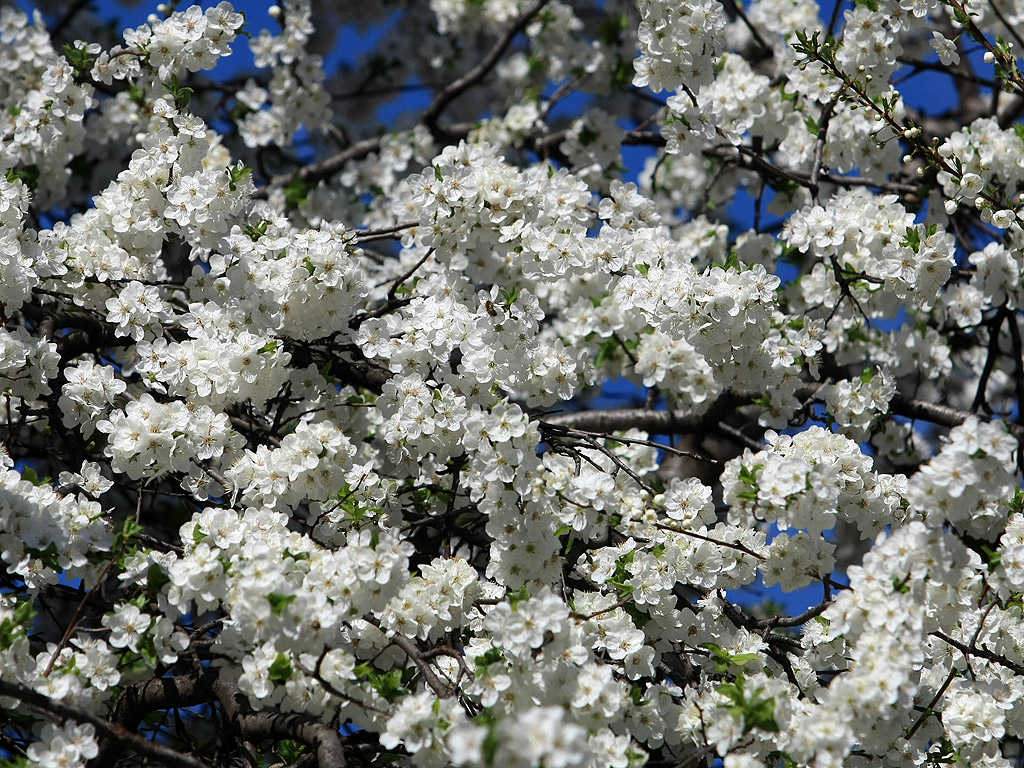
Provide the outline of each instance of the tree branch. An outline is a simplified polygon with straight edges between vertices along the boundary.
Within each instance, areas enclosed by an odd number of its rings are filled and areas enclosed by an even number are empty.
[[[515,38],[533,19],[536,14],[547,4],[548,0],[535,0],[535,2],[519,15],[505,30],[490,50],[479,63],[464,75],[447,86],[433,101],[422,114],[421,122],[433,132],[437,132],[437,121],[444,109],[463,93],[481,81],[494,67]]]
[[[644,408],[611,410],[601,410],[553,415],[540,421],[541,430],[562,427],[587,431],[608,433],[636,428],[651,434],[681,434],[698,432],[715,423],[743,402],[740,398],[726,394],[705,411],[691,410],[676,410],[656,411]]]
[[[960,425],[969,417],[975,414],[965,411],[961,411],[946,405],[926,402],[897,395],[890,402],[890,409],[894,414],[914,419],[918,419],[952,428]],[[1020,441],[1024,441],[1024,425],[1007,423],[1006,425],[1010,433]]]
[[[235,686],[218,679],[212,683],[212,689],[221,703],[230,722],[236,727],[243,738],[254,741],[262,739],[296,739],[314,747],[319,768],[344,768],[346,761],[340,735],[337,729],[299,714],[285,714],[274,711],[253,711],[246,698]]]
[[[41,694],[0,679],[0,696],[11,697],[47,714],[55,715],[62,719],[92,724],[99,733],[116,740],[124,747],[158,762],[177,768],[209,768],[203,762],[158,743],[150,741],[118,724],[109,722],[91,713],[63,703],[52,700]]]
[[[201,674],[154,678],[130,686],[124,690],[115,703],[111,715],[112,723],[128,732],[134,732],[148,713],[168,709],[191,707],[212,700],[213,696],[209,687],[213,677],[213,672],[205,671]],[[127,744],[119,737],[109,736],[100,741],[98,755],[89,762],[89,768],[108,768],[116,763]],[[146,740],[147,744],[154,743]]]

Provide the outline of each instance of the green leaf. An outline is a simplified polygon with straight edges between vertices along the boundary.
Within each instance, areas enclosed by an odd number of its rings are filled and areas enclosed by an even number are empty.
[[[621,34],[629,25],[629,20],[627,14],[624,13],[616,15],[608,15],[603,18],[596,34],[597,39],[609,46],[614,45],[620,40]]]
[[[443,177],[439,167],[436,164],[431,167],[433,167],[435,178],[438,182],[443,182]]]
[[[236,185],[251,173],[251,169],[243,165],[229,167],[225,170],[229,178],[229,188],[232,192],[236,191]]]
[[[143,526],[135,522],[134,518],[128,517],[115,530],[114,539],[112,547],[112,551],[120,551],[127,548],[134,543],[135,537],[144,531]]]
[[[873,380],[875,376],[875,371],[870,368],[864,368],[860,376],[860,379],[863,384],[866,384]]]
[[[55,542],[50,542],[45,548],[41,549],[29,546],[25,546],[25,550],[31,557],[40,561],[47,567],[53,570],[61,571],[60,560],[60,556]]]
[[[403,684],[403,670],[399,669],[392,669],[378,677],[374,687],[388,702],[393,702],[402,695],[406,695],[410,692]]]
[[[9,169],[6,174],[6,178],[9,183],[13,183],[17,180],[21,181],[31,190],[35,190],[37,186],[40,175],[40,171],[37,165],[33,164],[21,168]]]
[[[16,639],[20,636],[27,636],[36,616],[36,612],[29,601],[18,603],[14,610],[13,615],[0,622],[0,650],[6,650],[11,647]]]
[[[288,658],[284,653],[279,653],[271,664],[269,670],[269,679],[276,684],[282,684],[288,681],[294,675],[294,671]]]
[[[195,544],[201,543],[208,535],[204,533],[201,529],[199,524],[197,522],[194,527],[192,534],[193,540]]]
[[[140,656],[144,659],[151,669],[157,666],[159,658],[154,639],[150,634],[143,634],[136,643],[136,647]]]
[[[289,739],[284,739],[276,743],[275,750],[287,766],[294,763],[307,751],[307,745],[301,742]]]
[[[314,182],[303,179],[299,171],[296,171],[289,182],[284,188],[285,202],[287,210],[294,210],[300,207],[301,204],[305,202],[309,194],[316,186]]]
[[[914,252],[918,252],[920,247],[920,233],[916,227],[907,227],[905,236],[901,241],[900,245],[906,247],[910,247]]]
[[[169,82],[163,84],[164,88],[172,97],[176,106],[179,110],[183,110],[187,108],[190,102],[193,93],[192,89],[181,84],[176,74],[172,74]]]
[[[730,657],[731,663],[741,667],[750,662],[759,660],[760,656],[756,653],[745,653],[743,654],[735,654]]]
[[[475,662],[478,675],[490,665],[505,660],[502,651],[497,648],[493,647],[488,649],[485,653],[477,657]]]
[[[738,479],[742,483],[756,489],[758,488],[757,473],[763,468],[764,464],[757,464],[752,467],[741,465],[740,471]]]
[[[493,765],[498,747],[500,746],[500,740],[497,734],[497,729],[493,723],[489,725],[487,734],[484,740],[481,750],[484,761],[487,766]]]
[[[529,599],[529,594],[526,586],[524,585],[521,589],[515,592],[510,592],[508,595],[509,603],[512,610],[517,610],[519,603]]]
[[[725,271],[733,269],[739,273],[741,270],[741,266],[738,257],[738,253],[734,250],[729,252],[725,262],[718,265]]]
[[[986,565],[989,572],[993,571],[997,568],[1001,561],[1001,551],[992,549],[988,546],[982,545],[981,549],[985,555],[987,560]]]
[[[290,603],[297,599],[297,595],[293,594],[287,594],[272,592],[265,596],[271,606],[272,613],[279,616]]]
[[[170,577],[166,572],[159,564],[154,562],[147,568],[147,583],[146,590],[149,595],[154,596],[158,594],[164,586],[170,582]]]
[[[127,88],[127,92],[130,100],[138,106],[144,108],[147,104],[147,98],[145,89],[135,84],[129,84]]]
[[[775,700],[770,698],[761,698],[762,689],[758,688],[748,694],[744,689],[745,678],[738,674],[734,683],[724,683],[718,687],[718,692],[725,696],[732,703],[719,705],[729,711],[732,716],[742,722],[744,733],[757,729],[769,732],[778,732],[779,727],[774,718]]]
[[[642,630],[651,618],[649,614],[639,608],[635,602],[629,601],[622,606],[624,611],[631,619],[637,628]]]
[[[514,286],[508,289],[502,288],[499,289],[501,295],[506,302],[506,306],[510,306],[517,301],[521,294],[521,289]]]
[[[267,220],[261,220],[255,224],[248,224],[243,228],[243,233],[253,241],[257,241],[266,234],[270,222]]]
[[[600,367],[610,360],[614,360],[620,349],[620,346],[614,338],[609,338],[604,340],[598,350],[595,360],[595,366]]]

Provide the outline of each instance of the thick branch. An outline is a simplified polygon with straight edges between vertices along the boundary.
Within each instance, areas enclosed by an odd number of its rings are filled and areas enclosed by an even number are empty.
[[[43,695],[8,682],[0,680],[0,696],[11,697],[24,703],[37,710],[56,716],[60,719],[92,724],[100,735],[115,739],[124,747],[158,762],[178,768],[209,768],[204,763],[156,742],[150,741],[118,724],[109,722],[84,710],[52,700]]]
[[[917,400],[898,395],[890,401],[890,409],[894,414],[914,419],[919,419],[951,428],[961,425],[970,415],[977,415],[966,411],[961,411],[946,405]],[[1020,441],[1024,441],[1024,426],[1016,424],[1006,424],[1010,433]]]
[[[718,421],[743,401],[728,395],[721,398],[705,411],[687,410],[675,410],[657,411],[644,408],[590,411],[555,415],[541,420],[541,429],[563,427],[608,433],[636,428],[652,434],[679,434],[699,432]]]
[[[263,739],[296,739],[314,747],[319,768],[344,768],[346,762],[340,735],[337,729],[299,714],[284,714],[273,711],[253,711],[246,698],[236,687],[221,680],[216,680],[211,687],[221,703],[230,722],[236,727],[243,738],[255,741]]]
[[[191,707],[209,701],[213,698],[209,688],[213,675],[209,671],[201,675],[185,675],[177,677],[154,678],[132,685],[125,689],[115,703],[110,720],[117,726],[133,733],[148,713],[167,709]],[[89,768],[107,768],[114,765],[128,744],[117,736],[108,736],[100,741],[98,754],[89,764]]]

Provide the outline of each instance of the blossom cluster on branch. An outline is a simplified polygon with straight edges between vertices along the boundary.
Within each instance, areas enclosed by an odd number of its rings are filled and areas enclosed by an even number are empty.
[[[1024,6],[1011,0],[635,0],[371,0],[357,4],[288,0],[270,10],[276,29],[258,31],[228,2],[185,8],[161,3],[147,22],[116,35],[85,3],[40,2],[36,12],[0,7],[0,759],[11,765],[72,768],[397,764],[428,768],[839,767],[1006,766],[1024,736],[1024,346],[1024,79],[1016,55]],[[333,72],[340,27],[374,28],[363,50]]]

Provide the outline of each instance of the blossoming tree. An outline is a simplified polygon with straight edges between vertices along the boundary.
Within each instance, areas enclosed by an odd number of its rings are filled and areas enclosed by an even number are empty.
[[[262,33],[229,5],[159,8],[148,22],[113,38],[79,1],[34,14],[0,8],[0,756],[42,766],[399,765],[546,768],[1009,765],[1002,752],[1024,735],[1024,521],[1018,441],[1024,433],[1024,230],[1024,77],[1014,56],[1024,5],[1008,0],[857,0],[820,8],[811,0],[605,0],[385,0],[313,9],[309,0],[287,0]],[[322,29],[373,22],[378,40],[344,73],[324,72]],[[399,94],[405,115],[382,130],[376,109]],[[796,595],[781,605],[750,601],[760,585]],[[249,49],[253,65],[222,74],[221,58]],[[613,379],[630,397],[595,397]]]

